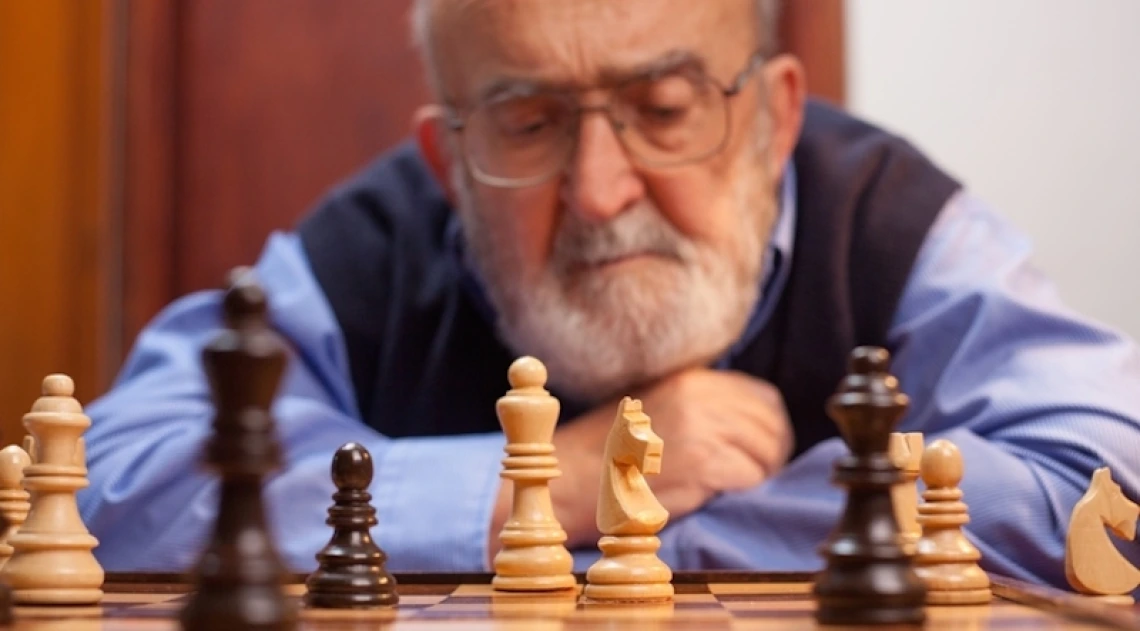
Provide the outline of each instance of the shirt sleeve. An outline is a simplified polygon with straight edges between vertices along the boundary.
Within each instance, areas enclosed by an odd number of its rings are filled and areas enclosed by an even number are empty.
[[[951,199],[930,232],[917,259],[888,337],[893,370],[912,403],[898,430],[923,432],[927,443],[941,437],[954,441],[964,457],[962,488],[971,518],[965,532],[980,549],[986,570],[1064,587],[1064,541],[1072,508],[1084,492],[1096,467],[1107,466],[1128,497],[1140,498],[1140,355],[1134,342],[1118,332],[1082,316],[1065,306],[1050,281],[1032,265],[1030,242],[976,198],[964,192]],[[844,498],[830,480],[833,461],[847,449],[836,439],[815,446],[766,483],[745,492],[724,494],[663,532],[663,549],[676,566],[718,566],[810,570],[822,568],[819,546],[835,526]],[[1140,557],[1136,543],[1120,546],[1134,561]]]
[[[307,266],[298,240],[292,235],[274,235],[255,270],[269,297],[271,319],[290,347],[290,365],[272,409],[284,455],[282,467],[265,479],[264,496],[270,526],[283,559],[296,572],[315,568],[315,553],[328,542],[332,529],[324,523],[334,488],[329,474],[333,452],[345,442],[356,441],[372,452],[375,473],[371,489],[379,523],[372,535],[388,555],[390,570],[478,571],[486,569],[488,531],[497,491],[504,440],[500,433],[417,439],[389,439],[361,422],[350,383],[343,344],[333,316]],[[143,332],[112,389],[86,409],[93,422],[86,436],[90,486],[79,493],[81,516],[98,541],[96,556],[108,571],[181,571],[193,566],[210,535],[216,512],[218,479],[200,463],[201,450],[211,431],[212,403],[200,360],[201,350],[220,329],[220,292],[201,292],[174,302]]]

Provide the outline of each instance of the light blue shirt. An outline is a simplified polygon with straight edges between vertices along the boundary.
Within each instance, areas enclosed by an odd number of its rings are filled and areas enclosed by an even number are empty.
[[[1140,496],[1140,353],[1133,341],[1064,307],[1050,282],[1030,265],[1030,242],[977,199],[964,191],[948,201],[921,249],[888,335],[893,369],[913,403],[899,430],[925,432],[927,442],[942,436],[956,442],[965,459],[964,498],[970,508],[969,535],[982,551],[985,569],[1063,586],[1063,545],[1069,515],[1095,467],[1107,465],[1130,497]],[[501,434],[389,439],[363,424],[355,404],[346,353],[335,318],[293,233],[271,236],[256,269],[270,299],[272,318],[296,352],[274,408],[286,465],[264,485],[271,525],[285,560],[298,572],[315,568],[314,553],[328,541],[331,530],[324,522],[333,487],[329,477],[331,455],[344,442],[359,441],[371,451],[376,469],[372,490],[380,524],[372,532],[389,557],[389,570],[476,571],[489,570],[486,547],[504,444]],[[107,570],[183,570],[194,564],[214,522],[217,481],[199,465],[199,452],[210,431],[211,408],[199,351],[218,332],[220,292],[195,293],[172,304],[143,332],[112,390],[86,409],[94,422],[87,435],[90,487],[79,494],[82,517],[101,542],[95,553]],[[661,533],[663,560],[675,569],[736,567],[769,570],[815,570],[823,564],[817,548],[835,525],[844,498],[830,480],[834,459],[846,449],[837,439],[816,445],[766,482],[748,491],[721,494],[695,513],[675,518]],[[795,204],[786,181],[780,216],[766,255],[770,271],[747,335],[761,329],[786,280],[794,242]],[[590,549],[575,551],[577,569],[584,569],[598,554]],[[1140,559],[1134,543],[1127,551]]]

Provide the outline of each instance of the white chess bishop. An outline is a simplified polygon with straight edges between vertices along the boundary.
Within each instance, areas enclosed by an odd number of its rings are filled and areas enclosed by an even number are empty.
[[[545,389],[548,374],[544,365],[536,358],[525,356],[515,360],[509,368],[508,377],[511,388],[497,403],[496,410],[507,441],[501,476],[512,483],[512,503],[511,512],[500,533],[502,548],[493,561],[495,573],[492,584],[496,590],[517,592],[570,590],[576,586],[576,580],[572,573],[573,559],[564,544],[568,536],[555,516],[548,482],[561,475],[552,440],[560,409],[560,402]]]

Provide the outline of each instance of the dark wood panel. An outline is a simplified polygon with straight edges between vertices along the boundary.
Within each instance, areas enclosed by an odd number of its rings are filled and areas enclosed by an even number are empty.
[[[124,62],[123,126],[122,227],[122,297],[124,346],[129,346],[138,332],[175,294],[175,240],[173,232],[176,204],[178,118],[175,106],[179,82],[175,64],[178,54],[177,4],[171,0],[131,1],[125,18],[126,58]]]
[[[796,0],[784,2],[780,31],[782,47],[798,56],[807,68],[808,93],[839,105],[844,104],[846,91],[844,21],[844,0]]]
[[[127,109],[125,335],[128,341],[169,301],[188,292],[218,285],[229,267],[254,262],[270,231],[289,228],[328,188],[407,135],[412,111],[425,97],[418,62],[406,31],[408,0],[337,0],[274,0],[135,1],[131,3]]]
[[[405,34],[407,1],[340,0],[332,3],[307,0],[280,0],[273,3],[212,0],[184,4],[179,101],[181,127],[177,288],[182,291],[218,285],[229,266],[253,261],[271,230],[290,226],[329,186],[408,133],[412,111],[424,98],[418,62]]]
[[[85,402],[106,386],[118,349],[109,335],[114,317],[112,239],[113,225],[108,204],[109,69],[106,44],[110,5],[104,2],[75,3],[68,0],[0,3],[0,296],[0,441],[17,443],[23,435],[20,419],[39,395],[41,378],[52,372],[68,372],[76,382],[78,399]]]

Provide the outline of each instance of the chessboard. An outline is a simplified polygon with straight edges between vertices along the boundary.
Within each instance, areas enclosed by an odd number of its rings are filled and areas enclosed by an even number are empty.
[[[921,434],[892,431],[908,402],[889,372],[887,351],[863,346],[852,353],[851,369],[827,404],[851,451],[836,461],[833,482],[853,490],[830,537],[821,547],[824,565],[817,574],[673,571],[656,555],[668,513],[656,500],[644,476],[660,472],[663,442],[639,399],[623,398],[605,443],[596,521],[602,558],[576,574],[546,484],[560,473],[551,438],[560,406],[545,386],[547,370],[535,357],[513,361],[507,377],[511,387],[495,406],[507,440],[501,477],[512,482],[511,515],[502,529],[492,574],[389,574],[382,543],[370,538],[378,510],[371,504],[372,460],[364,446],[350,441],[332,453],[328,543],[314,555],[318,567],[309,575],[288,574],[274,547],[261,492],[261,480],[281,464],[269,407],[288,354],[268,326],[266,298],[247,274],[237,275],[225,301],[226,328],[202,352],[218,408],[202,458],[222,480],[215,528],[190,574],[106,574],[92,553],[98,543],[79,516],[74,492],[86,485],[84,430],[90,425],[67,375],[49,375],[23,423],[29,432],[23,444],[0,448],[0,626],[21,629],[343,629],[348,628],[567,629],[582,628],[727,629],[907,625],[943,629],[999,626],[1076,628],[1096,626],[1140,631],[1140,610],[1129,595],[1140,583],[1140,572],[1116,549],[1105,528],[1124,538],[1134,531],[1140,505],[1125,496],[1107,468],[1098,469],[1074,512],[1066,537],[1065,573],[1075,593],[989,574],[982,570],[980,551],[964,536],[969,510],[960,486],[964,464],[956,445],[941,437],[927,444]]]
[[[581,588],[546,594],[499,592],[491,586],[491,574],[395,574],[400,598],[396,606],[365,609],[315,609],[303,607],[304,576],[293,576],[287,591],[300,610],[300,629],[440,629],[555,630],[592,629],[726,629],[751,630],[814,627],[814,602],[811,593],[814,576],[808,573],[677,572],[672,580],[677,593],[671,603],[633,605],[591,604],[581,597]],[[926,629],[1037,628],[1089,629],[1093,628],[1140,629],[1140,607],[1123,607],[1099,603],[1095,599],[992,575],[995,598],[987,605],[927,607]],[[15,630],[63,629],[81,631],[128,629],[140,631],[178,629],[178,615],[194,584],[188,577],[172,574],[108,574],[103,602],[97,607],[15,607]]]

